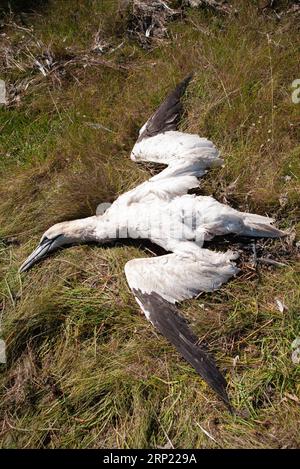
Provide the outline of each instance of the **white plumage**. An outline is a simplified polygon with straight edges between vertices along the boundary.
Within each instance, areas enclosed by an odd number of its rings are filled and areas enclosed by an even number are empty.
[[[169,164],[173,162],[183,161],[187,162],[190,158],[205,161],[215,160],[220,154],[212,142],[205,138],[202,138],[195,134],[184,133],[179,131],[168,131],[146,138],[139,141],[135,144],[131,153],[131,159],[135,161],[152,161],[152,162]]]
[[[239,256],[231,251],[223,253],[204,249],[202,244],[216,236],[233,233],[244,236],[280,237],[284,233],[272,226],[273,220],[267,217],[238,211],[217,201],[213,197],[189,195],[188,191],[198,187],[198,180],[209,168],[223,164],[218,151],[211,141],[193,134],[179,132],[177,128],[182,109],[181,98],[191,77],[187,77],[166,99],[159,108],[140,130],[138,139],[130,156],[135,161],[148,161],[168,165],[165,169],[142,184],[120,196],[103,214],[85,219],[60,223],[52,227],[44,234],[38,247],[21,266],[21,271],[27,270],[37,261],[59,247],[76,243],[96,241],[102,244],[118,238],[144,238],[149,239],[171,253],[159,257],[130,260],[125,266],[125,272],[128,283],[138,303],[148,319],[177,349],[219,395],[229,408],[230,406],[226,390],[226,382],[213,361],[203,348],[197,345],[197,339],[174,306],[176,302],[195,297],[201,292],[210,292],[218,288],[238,272],[233,260]]]

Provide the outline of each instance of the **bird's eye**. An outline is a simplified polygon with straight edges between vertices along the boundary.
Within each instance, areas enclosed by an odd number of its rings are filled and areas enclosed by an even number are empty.
[[[40,245],[42,245],[48,242],[49,241],[49,237],[48,239],[45,235],[41,240],[40,243]]]

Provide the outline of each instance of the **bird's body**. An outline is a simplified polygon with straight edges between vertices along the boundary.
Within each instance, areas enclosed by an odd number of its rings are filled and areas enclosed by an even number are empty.
[[[126,194],[131,201],[127,204],[124,197],[121,204],[119,199],[101,216],[95,218],[96,236],[98,241],[106,239],[105,234],[109,234],[109,240],[126,238],[141,239],[147,239],[159,245],[168,251],[176,252],[176,246],[188,241],[193,242],[202,247],[204,242],[212,239],[216,236],[235,234],[242,236],[256,236],[277,237],[282,233],[271,225],[272,219],[265,217],[244,212],[240,212],[224,204],[220,203],[212,197],[206,196],[184,195],[165,200],[165,196],[156,196],[153,191],[145,201],[135,197],[134,191]]]
[[[137,187],[123,194],[102,214],[79,220],[60,223],[52,227],[44,234],[38,247],[21,267],[21,271],[26,270],[38,260],[57,248],[65,245],[93,241],[103,244],[116,239],[148,239],[163,248],[167,253],[161,257],[132,259],[125,266],[127,281],[138,303],[149,321],[165,335],[183,356],[214,389],[226,404],[230,406],[226,390],[226,382],[209,355],[196,344],[197,339],[179,314],[174,304],[185,299],[194,297],[203,291],[213,291],[239,272],[233,261],[239,256],[231,251],[223,253],[206,249],[203,243],[217,236],[232,233],[243,236],[279,237],[284,233],[272,226],[273,220],[267,217],[238,211],[217,201],[213,197],[192,195],[187,192],[199,186],[198,180],[210,167],[222,164],[218,151],[212,142],[197,135],[179,132],[177,128],[182,108],[180,99],[189,81],[189,76],[172,92],[142,128],[131,154],[133,161],[148,161],[168,165],[162,171]]]

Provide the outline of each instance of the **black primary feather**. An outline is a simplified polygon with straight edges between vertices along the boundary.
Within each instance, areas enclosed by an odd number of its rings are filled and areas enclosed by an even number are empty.
[[[176,87],[167,97],[152,116],[147,122],[145,128],[139,136],[138,142],[145,138],[154,136],[160,133],[173,130],[177,130],[183,110],[181,99],[189,83],[193,76],[193,74],[191,74],[182,81]]]
[[[226,389],[227,384],[225,378],[218,369],[212,357],[210,357],[204,349],[197,344],[197,336],[192,332],[184,318],[180,316],[176,307],[156,293],[144,293],[139,290],[133,289],[133,293],[139,301],[143,308],[149,315],[149,319],[154,326],[175,346],[178,351],[195,369],[201,376],[218,395],[226,405],[228,409],[232,412],[232,410]]]

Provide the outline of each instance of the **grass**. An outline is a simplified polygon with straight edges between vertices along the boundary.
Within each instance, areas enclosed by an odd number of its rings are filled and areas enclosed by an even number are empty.
[[[117,1],[68,1],[50,0],[46,6],[35,5],[36,12],[3,12],[3,46],[18,46],[14,57],[24,68],[6,67],[1,78],[16,83],[29,77],[34,80],[15,105],[0,108],[0,225],[2,336],[7,342],[8,363],[1,366],[0,447],[5,448],[40,447],[44,448],[99,447],[140,448],[164,446],[208,448],[217,446],[198,426],[204,427],[223,448],[268,448],[299,447],[299,367],[291,361],[291,343],[300,333],[299,311],[300,301],[298,253],[294,243],[299,239],[299,155],[299,106],[291,102],[291,82],[300,76],[295,54],[299,45],[298,24],[293,15],[285,15],[280,22],[272,12],[261,12],[253,2],[236,2],[237,16],[223,17],[204,10],[186,10],[186,15],[168,25],[169,37],[153,44],[152,50],[145,50],[126,36],[126,14]],[[59,252],[25,275],[18,275],[18,267],[35,246],[43,231],[56,222],[91,215],[100,202],[109,201],[148,177],[148,171],[130,161],[129,154],[139,129],[171,87],[193,69],[196,75],[185,99],[187,114],[181,128],[210,137],[221,150],[225,160],[225,166],[210,173],[201,183],[201,193],[211,194],[239,209],[275,216],[280,227],[293,231],[295,240],[258,242],[258,252],[288,264],[283,268],[261,266],[254,270],[251,260],[251,243],[244,246],[240,264],[241,274],[219,291],[185,303],[181,309],[199,336],[205,338],[229,382],[229,393],[239,415],[231,416],[195,372],[152,327],[141,314],[126,284],[123,268],[127,260],[146,254],[142,247],[117,245],[110,249],[93,246],[79,246]],[[105,58],[110,63],[84,66],[74,64],[56,80],[53,74],[43,78],[31,67],[24,43],[25,39],[33,55],[48,49],[59,61],[68,54],[88,54],[96,32],[115,46],[124,44]],[[288,307],[281,314],[276,307],[276,297]],[[97,123],[103,126],[95,130],[89,123]]]

